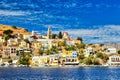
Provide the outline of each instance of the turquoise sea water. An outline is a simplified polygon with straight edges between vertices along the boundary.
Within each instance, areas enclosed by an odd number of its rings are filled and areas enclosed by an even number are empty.
[[[86,67],[84,68],[0,68],[0,80],[120,80],[120,68],[116,67],[110,67],[112,68],[104,67]]]

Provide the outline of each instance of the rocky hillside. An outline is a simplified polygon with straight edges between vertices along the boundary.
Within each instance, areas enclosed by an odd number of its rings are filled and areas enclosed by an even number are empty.
[[[32,34],[30,32],[29,33],[27,29],[26,29],[14,26],[11,26],[0,24],[0,34],[2,34],[4,30],[12,30],[13,32],[13,34],[18,34],[18,33],[26,35]]]

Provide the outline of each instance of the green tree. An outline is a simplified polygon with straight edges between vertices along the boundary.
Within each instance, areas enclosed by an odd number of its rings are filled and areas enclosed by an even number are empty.
[[[24,30],[28,32],[28,29],[26,29]]]
[[[84,59],[84,63],[88,65],[99,65],[99,60],[93,56],[91,54],[90,56]]]
[[[58,44],[58,46],[66,46],[66,41],[59,41]]]
[[[13,36],[10,35],[14,32],[11,30],[6,30],[4,31],[3,32],[3,37],[5,41],[6,41]]]
[[[69,46],[65,46],[65,50],[69,51],[72,50],[76,50],[76,47],[73,45]]]
[[[83,43],[79,44],[76,45],[78,49],[83,48],[85,48],[86,45]]]
[[[10,35],[14,32],[11,30],[6,30],[2,32],[4,33],[2,34],[9,35]]]
[[[96,57],[102,59],[105,63],[109,58],[107,54],[98,52],[97,54],[96,52]]]
[[[61,39],[62,39],[63,35],[62,32],[59,32],[58,34],[58,38]]]
[[[77,37],[77,40],[80,40],[82,43],[83,39],[81,37]]]
[[[28,54],[21,54],[19,62],[21,63],[19,64],[28,65],[30,64],[29,59],[30,61],[30,55]]]
[[[85,55],[82,53],[81,52],[78,56],[78,57],[79,60],[82,64],[84,59],[85,59]]]
[[[103,59],[104,57],[102,53],[98,52],[97,54],[96,52],[96,57],[99,58]]]
[[[8,63],[12,63],[12,59],[11,58],[8,62]]]
[[[103,54],[104,59],[103,57],[104,62],[108,62],[107,61],[109,58],[107,54]]]
[[[52,34],[52,39],[56,39],[57,35],[58,34]]]
[[[12,28],[17,29],[17,27],[16,26],[12,26]]]
[[[51,52],[48,48],[46,51],[47,56],[48,54],[49,56]]]
[[[0,58],[2,58],[2,54],[0,52]]]
[[[118,54],[120,54],[120,50],[118,50]]]
[[[80,59],[84,59],[85,57],[86,56],[82,53],[81,52],[78,56],[79,61]]]
[[[41,55],[43,55],[44,51],[40,49],[39,51],[39,55],[43,56]]]
[[[104,44],[100,44],[101,47],[105,45]]]
[[[92,63],[92,59],[89,57],[88,57],[84,59],[84,63],[88,65],[91,65]]]
[[[28,39],[24,39],[24,40],[26,43],[30,43]]]
[[[93,58],[92,61],[93,64],[95,65],[99,65],[99,60],[97,58]]]
[[[50,50],[50,54],[58,53],[58,47],[54,46],[52,46],[52,48]]]
[[[3,38],[6,40],[10,39],[12,36],[11,35],[7,35]]]

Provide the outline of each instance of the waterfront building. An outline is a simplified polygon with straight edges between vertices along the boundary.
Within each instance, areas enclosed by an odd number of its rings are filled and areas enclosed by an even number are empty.
[[[58,66],[58,55],[56,53],[55,55],[51,55],[41,56],[33,56],[32,59],[32,64],[30,65],[35,66],[46,66],[44,65],[53,66]]]
[[[43,66],[47,65],[48,60],[48,56],[34,56],[33,55],[32,60],[31,66]]]
[[[49,55],[48,59],[49,61],[49,65],[52,66],[58,66],[58,55],[57,54],[55,55]]]
[[[116,66],[120,65],[120,56],[116,54],[115,54],[113,55],[112,55],[109,57],[108,64],[112,66]]]
[[[32,59],[32,63],[31,64],[32,66],[36,66],[40,65],[41,61],[40,62],[40,57],[38,56],[33,56]]]
[[[61,53],[61,56],[64,57],[77,57],[77,52],[75,51],[63,51],[63,53]]]
[[[12,63],[14,66],[15,67],[18,61],[18,59],[16,59],[12,61]]]
[[[66,51],[62,53],[61,54],[61,58],[62,62],[61,60],[62,64],[63,65],[78,65],[79,63],[79,61],[77,55],[78,55],[76,51]],[[60,57],[60,56],[59,55],[59,57]]]

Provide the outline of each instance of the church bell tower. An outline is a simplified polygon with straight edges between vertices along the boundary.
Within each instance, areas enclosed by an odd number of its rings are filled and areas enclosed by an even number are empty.
[[[49,25],[48,27],[47,38],[50,39],[51,39],[51,29]]]

